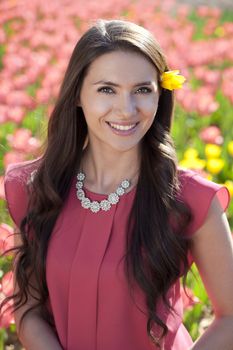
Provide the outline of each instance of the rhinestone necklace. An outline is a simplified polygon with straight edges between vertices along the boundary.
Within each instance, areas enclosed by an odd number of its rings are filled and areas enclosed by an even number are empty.
[[[77,175],[77,181],[76,185],[77,193],[76,191],[77,197],[81,202],[82,207],[86,209],[90,209],[93,213],[97,213],[101,210],[107,211],[110,210],[111,206],[119,202],[120,197],[124,194],[126,189],[130,186],[130,181],[126,179],[122,181],[120,186],[116,189],[116,191],[109,194],[107,199],[101,200],[100,202],[96,201],[92,201],[88,198],[86,196],[83,187],[83,183],[85,178],[85,174],[83,172],[79,172]]]

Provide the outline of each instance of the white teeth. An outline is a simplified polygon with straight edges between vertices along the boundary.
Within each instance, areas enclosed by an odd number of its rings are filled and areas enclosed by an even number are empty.
[[[136,124],[134,124],[126,126],[120,125],[109,123],[111,127],[112,127],[119,130],[129,130],[136,126]]]

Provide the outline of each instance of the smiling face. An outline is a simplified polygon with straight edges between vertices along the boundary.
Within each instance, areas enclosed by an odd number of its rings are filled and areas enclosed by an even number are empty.
[[[88,136],[91,147],[99,147],[100,151],[127,151],[133,148],[138,149],[140,142],[150,127],[154,119],[158,107],[159,93],[157,79],[157,72],[154,66],[142,55],[132,52],[115,51],[103,55],[97,58],[90,66],[87,74],[84,79],[80,94],[80,100],[78,105],[82,107],[88,129]]]

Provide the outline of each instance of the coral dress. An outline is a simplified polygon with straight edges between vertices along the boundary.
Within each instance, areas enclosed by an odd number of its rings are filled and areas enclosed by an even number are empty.
[[[147,315],[144,296],[140,289],[135,286],[133,298],[129,290],[121,259],[125,252],[126,221],[136,192],[136,188],[123,195],[118,203],[106,212],[102,211],[96,214],[81,207],[80,202],[76,196],[75,182],[74,178],[69,194],[53,230],[49,245],[46,264],[47,268],[46,275],[49,294],[49,302],[54,319],[58,336],[64,350],[152,350],[156,348],[148,338],[146,330]],[[229,192],[225,187],[207,180],[190,170],[178,169],[181,183],[181,198],[187,202],[191,208],[194,216],[193,220],[187,229],[187,235],[193,234],[204,222],[212,199],[216,195],[224,211],[229,203]],[[161,302],[158,311],[160,316],[167,324],[169,331],[163,343],[163,350],[182,350],[187,349],[192,345],[192,340],[188,332],[182,323],[183,308],[179,280],[170,288],[168,296],[177,314],[168,313]],[[9,212],[18,227],[26,209],[26,199],[25,184],[29,174],[33,169],[33,163],[26,170],[18,169],[16,165],[9,166],[5,178],[5,189]],[[93,200],[101,200],[107,196],[94,193],[86,189],[87,196]]]

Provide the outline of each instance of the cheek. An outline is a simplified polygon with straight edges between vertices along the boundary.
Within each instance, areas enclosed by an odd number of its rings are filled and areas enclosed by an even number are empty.
[[[83,106],[83,111],[86,118],[93,117],[97,118],[103,116],[107,113],[112,109],[112,103],[109,101],[102,99],[95,99],[95,98],[91,100],[90,103]]]
[[[144,115],[148,117],[156,116],[155,115],[158,107],[158,99],[149,99],[145,100],[142,100],[140,103],[140,108]]]

